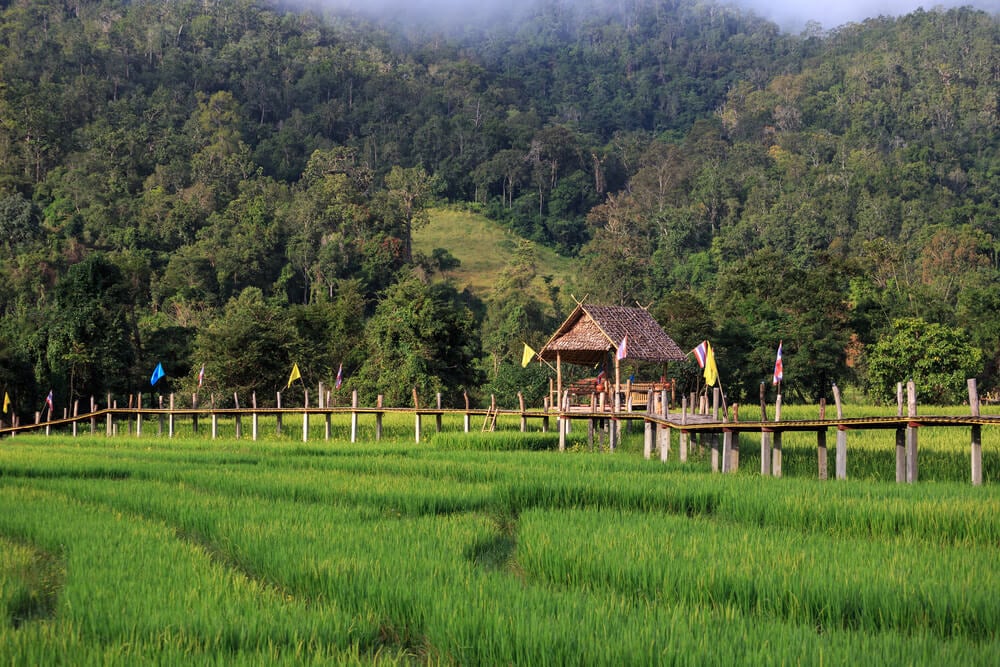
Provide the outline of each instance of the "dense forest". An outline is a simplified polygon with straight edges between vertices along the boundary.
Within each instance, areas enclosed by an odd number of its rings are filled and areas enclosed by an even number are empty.
[[[804,401],[824,397],[834,382],[856,386],[874,400],[892,400],[896,381],[916,377],[925,401],[961,401],[965,377],[977,376],[985,390],[1000,385],[1000,24],[997,17],[969,9],[915,13],[793,35],[734,7],[691,0],[544,1],[489,24],[392,21],[323,8],[248,0],[3,0],[0,4],[0,383],[21,412],[35,411],[51,389],[59,401],[150,390],[150,371],[161,362],[168,374],[155,391],[193,392],[204,367],[204,392],[271,394],[284,387],[293,362],[308,380],[332,383],[339,367],[364,399],[403,403],[415,386],[422,395],[509,397],[518,390],[537,400],[547,386],[547,368],[519,365],[523,341],[539,346],[573,305],[569,292],[553,284],[544,296],[525,287],[543,273],[533,249],[542,244],[576,260],[576,293],[597,302],[647,306],[684,350],[710,338],[732,400],[753,400],[783,342],[786,396]],[[490,217],[524,238],[489,294],[460,291],[447,279],[450,252],[415,253],[411,240],[432,207],[461,207]],[[693,387],[698,368],[689,362],[669,371]]]

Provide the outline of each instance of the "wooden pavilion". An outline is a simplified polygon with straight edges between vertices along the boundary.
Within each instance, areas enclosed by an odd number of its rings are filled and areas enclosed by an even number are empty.
[[[683,360],[686,356],[649,313],[645,308],[617,306],[603,306],[580,303],[540,350],[537,355],[545,361],[555,361],[557,397],[563,397],[562,362],[577,365],[594,366],[602,362],[611,354],[614,358],[614,370],[615,396],[621,396],[620,359],[617,353],[625,340],[624,359],[660,363]]]

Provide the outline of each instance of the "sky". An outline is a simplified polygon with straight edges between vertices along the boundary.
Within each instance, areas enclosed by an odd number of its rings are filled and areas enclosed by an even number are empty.
[[[867,18],[882,16],[900,16],[921,8],[928,10],[969,5],[994,14],[1000,14],[1000,0],[735,0],[716,0],[722,4],[734,4],[751,9],[757,14],[776,23],[785,31],[800,32],[808,21],[817,21],[826,31],[851,22],[860,22]],[[422,15],[426,18],[441,17],[445,22],[463,16],[511,12],[512,8],[533,4],[530,0],[317,0],[324,4],[366,11],[387,10],[398,18],[408,15]],[[577,0],[562,0],[570,5]]]
[[[1000,0],[932,0],[928,3],[915,0],[737,0],[736,4],[750,8],[757,14],[776,23],[784,29],[797,32],[810,20],[819,22],[824,29],[832,29],[851,22],[860,22],[867,18],[882,16],[901,16],[922,8],[928,11],[939,8],[970,6],[995,14],[1000,13]]]

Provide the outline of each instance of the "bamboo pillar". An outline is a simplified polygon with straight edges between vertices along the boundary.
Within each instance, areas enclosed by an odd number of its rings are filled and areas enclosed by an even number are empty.
[[[906,478],[908,483],[914,483],[918,481],[918,463],[917,459],[918,445],[918,425],[915,421],[911,421],[908,425],[906,435],[907,473]],[[916,389],[914,381],[912,379],[907,382],[907,415],[910,419],[917,417]]]
[[[824,481],[828,479],[827,433],[825,428],[817,431],[817,453],[818,475],[819,480]],[[824,422],[826,418],[826,399],[821,397],[819,405],[819,419]]]
[[[163,432],[164,428],[165,416],[162,412],[163,408],[163,397],[161,393],[158,397],[158,408],[161,412],[158,416],[158,429],[157,433],[158,437],[162,437]]]
[[[169,396],[169,411],[170,409],[168,420],[168,437],[172,439],[174,436],[175,418],[174,414],[175,402],[175,397],[172,392]]]
[[[658,433],[660,448],[660,453],[661,461],[664,462],[668,461],[671,441],[671,427],[662,424],[658,426]],[[660,417],[665,420],[669,418],[669,409],[666,394],[666,389],[660,391]]]
[[[644,419],[644,457],[647,461],[651,459],[655,436],[655,429],[656,425],[650,419]],[[646,413],[648,417],[652,416],[653,410],[653,393],[650,389],[647,398]]]
[[[198,394],[194,393],[192,396],[192,408],[196,411],[192,413],[192,431],[195,436],[198,432],[198,416],[197,412],[198,404]]]
[[[107,401],[108,411],[106,415],[106,437],[111,437],[113,433],[113,425],[112,402],[111,394],[109,392],[107,395]]]
[[[435,416],[435,422],[436,432],[439,433],[442,431],[442,420],[443,416],[441,412],[442,408],[442,397],[440,391],[436,395],[436,408],[438,412]]]
[[[280,391],[276,393],[276,406],[277,410],[276,417],[276,435],[280,437],[282,433],[282,414],[281,410],[282,406],[281,393]]]
[[[318,406],[322,409],[329,409],[329,396],[327,391],[324,391],[324,386],[323,382],[318,382]],[[324,441],[330,441],[332,427],[331,420],[331,413],[328,411],[324,413]]]
[[[352,391],[351,406],[352,408],[351,417],[350,443],[354,443],[357,441],[358,423],[359,416],[357,411],[358,405],[358,394],[356,388]]]
[[[415,442],[419,445],[421,437],[421,417],[419,411],[419,405],[417,391],[415,387],[412,390],[412,395],[415,414]]]
[[[525,433],[527,430],[527,418],[525,414],[525,406],[523,394],[519,391],[517,394],[520,416],[520,432]]]
[[[256,394],[254,390],[251,396],[251,400],[253,412],[252,413],[252,441],[257,441],[259,433],[259,416],[257,412],[257,407]]]
[[[215,407],[214,394],[211,394],[210,397],[211,419],[211,437],[213,440],[217,438],[218,416],[215,412]]]
[[[307,443],[309,435],[309,398],[308,389],[304,389],[304,404],[302,430],[302,441]]]
[[[906,480],[906,429],[902,428],[896,428],[895,433],[896,472],[896,483],[904,483]]]
[[[376,406],[379,411],[376,414],[376,440],[377,442],[381,440],[383,431],[383,414],[381,411],[383,406],[384,396],[380,393],[377,397]]]
[[[467,392],[463,392],[463,396],[465,408],[463,419],[463,427],[464,433],[469,433],[470,431],[471,414],[470,411],[470,403],[469,398]],[[551,377],[550,380],[551,383]]]
[[[771,461],[772,457],[771,446],[771,442],[772,432],[764,426],[761,430],[760,461],[761,476],[770,476],[771,472]],[[759,393],[761,413],[761,422],[767,422],[766,407],[766,392],[765,383],[761,382],[759,386]]]
[[[142,396],[141,392],[137,395],[136,412],[136,437],[140,437],[142,434]]]
[[[847,429],[842,425],[838,425],[835,460],[836,479],[847,479]],[[843,419],[843,412],[840,392],[837,386],[833,384],[833,391],[836,405],[837,417],[838,421]]]
[[[681,429],[679,436],[679,458],[681,462],[687,462],[688,456],[690,437],[688,431]],[[681,425],[686,425],[687,421],[687,410],[688,406],[687,402],[687,398],[682,396],[681,417]]]
[[[771,455],[771,474],[775,477],[782,478],[782,460],[783,456],[782,441],[782,431],[776,430],[773,434],[773,445]],[[776,398],[774,422],[780,422],[781,417],[782,399],[781,394],[778,394]]]
[[[559,409],[557,412],[557,426],[559,434],[559,451],[565,451],[566,447],[566,434],[568,418],[563,417],[563,412],[567,402],[568,402],[568,390],[564,394],[560,394],[560,402]],[[557,353],[557,361],[558,359],[558,351]]]
[[[981,425],[974,423],[971,427],[970,457],[971,461],[971,481],[973,485],[978,486],[982,485],[982,454]],[[967,380],[971,415],[975,417],[980,416],[980,404],[975,377]]]
[[[75,399],[73,402],[73,410],[72,414],[73,418],[71,426],[72,436],[75,438],[78,434],[78,428],[76,419],[78,415],[78,400]]]
[[[732,472],[732,466],[733,430],[725,429],[723,433],[722,460],[721,459],[722,471],[723,473]]]
[[[241,439],[242,435],[242,420],[240,411],[240,406],[238,398],[238,394],[234,391],[234,405],[236,410],[234,422],[235,422],[235,435],[236,439]]]

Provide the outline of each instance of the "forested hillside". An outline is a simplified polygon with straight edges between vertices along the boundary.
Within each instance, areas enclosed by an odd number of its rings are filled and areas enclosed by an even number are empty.
[[[149,374],[160,361],[168,374],[155,391],[191,392],[205,367],[203,393],[270,392],[284,387],[293,362],[309,382],[331,381],[342,365],[348,387],[401,403],[412,389],[449,398],[544,390],[548,370],[519,364],[523,341],[540,346],[573,302],[553,283],[545,296],[525,287],[545,272],[535,248],[547,245],[577,262],[576,297],[649,308],[684,350],[710,338],[727,388],[735,400],[755,397],[783,340],[787,397],[824,397],[833,382],[855,384],[877,400],[889,397],[897,381],[914,374],[928,400],[960,400],[965,376],[978,375],[982,388],[997,387],[1000,353],[1000,27],[997,17],[971,10],[925,12],[794,35],[731,7],[685,0],[548,1],[486,26],[452,20],[447,28],[247,0],[159,2],[8,0],[0,3],[0,383],[19,411],[34,412],[51,388],[61,406],[78,397],[149,391]],[[456,259],[447,249],[415,253],[411,241],[434,205],[485,214],[524,237],[491,291],[459,292],[446,278]],[[688,383],[698,377],[691,363],[670,371]]]

